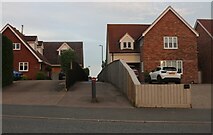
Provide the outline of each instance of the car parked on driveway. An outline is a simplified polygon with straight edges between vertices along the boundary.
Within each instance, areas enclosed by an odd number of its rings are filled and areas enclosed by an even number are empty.
[[[16,80],[20,80],[22,78],[23,74],[23,73],[13,70],[13,78],[16,82]]]
[[[65,80],[66,77],[64,72],[62,70],[59,74],[59,80]]]
[[[157,67],[156,69],[152,70],[149,74],[149,82],[151,83],[155,81],[156,82],[161,83],[166,82],[164,83],[172,82],[176,82],[174,83],[179,84],[181,81],[181,74],[176,71],[178,70],[174,67]]]

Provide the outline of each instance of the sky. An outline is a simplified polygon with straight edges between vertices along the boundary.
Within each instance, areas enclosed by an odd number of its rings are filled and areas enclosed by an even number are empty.
[[[24,25],[24,35],[37,35],[39,40],[44,41],[82,41],[84,48],[84,66],[89,67],[90,71],[90,75],[94,77],[101,71],[101,47],[98,45],[103,45],[104,49],[104,61],[106,57],[106,29],[107,24],[151,24],[168,6],[172,6],[193,28],[197,18],[211,18],[211,3],[209,2],[137,2],[4,2],[0,4],[1,24],[1,28],[8,23],[20,30],[21,30],[21,25]]]

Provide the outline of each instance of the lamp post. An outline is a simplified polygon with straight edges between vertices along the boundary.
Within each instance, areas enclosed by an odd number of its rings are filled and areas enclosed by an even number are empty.
[[[103,60],[103,45],[98,45],[101,46],[102,50],[102,65],[104,61]]]

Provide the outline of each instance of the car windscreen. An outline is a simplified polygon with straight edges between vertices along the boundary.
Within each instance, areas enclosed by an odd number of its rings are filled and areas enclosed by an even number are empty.
[[[163,70],[170,71],[177,71],[175,67],[163,67]]]

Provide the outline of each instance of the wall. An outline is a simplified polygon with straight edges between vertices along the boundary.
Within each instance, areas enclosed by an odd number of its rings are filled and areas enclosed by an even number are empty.
[[[115,60],[120,60],[118,59],[124,60],[128,63],[140,63],[140,53],[113,53],[113,60],[112,57],[112,53],[110,53],[111,61],[111,62]]]
[[[195,34],[173,13],[173,12],[169,11],[161,18],[161,20],[157,22],[155,26],[145,35],[143,44],[141,48],[141,59],[144,63],[144,71],[145,71],[149,72],[155,68],[160,65],[160,61],[163,60],[183,60],[183,72],[182,81],[183,83],[198,82],[198,71],[197,52],[198,54],[197,47],[197,38]],[[178,49],[164,49],[164,45],[163,38],[165,36],[177,36],[178,38]]]
[[[213,61],[212,58],[213,51],[212,50],[213,46],[212,48],[212,39],[204,30],[200,25],[199,23],[196,28],[196,30],[197,30],[199,34],[198,41],[198,52],[199,50],[198,57],[198,64],[199,70],[201,70],[202,79],[202,83],[211,83],[212,74],[211,73],[212,67],[211,69]],[[211,59],[212,61],[212,62],[210,61]]]
[[[112,84],[118,88],[121,92],[125,94],[132,104],[134,105],[135,101],[135,91],[136,85],[140,85],[140,83],[137,78],[135,74],[131,68],[123,61],[121,60],[116,60],[118,61],[114,61],[106,66],[101,72],[98,76],[98,80],[101,81],[108,82]]]

